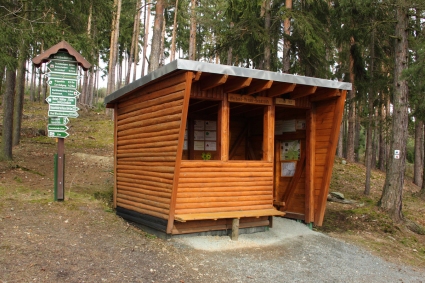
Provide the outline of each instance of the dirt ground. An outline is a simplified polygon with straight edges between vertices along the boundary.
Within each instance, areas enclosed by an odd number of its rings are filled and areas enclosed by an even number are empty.
[[[201,252],[190,252],[185,248],[177,247],[164,240],[144,232],[116,216],[110,205],[113,178],[112,171],[112,122],[100,112],[79,113],[81,117],[71,122],[70,136],[65,140],[66,169],[65,202],[53,202],[53,156],[57,151],[54,139],[38,135],[40,131],[46,125],[47,105],[26,104],[26,117],[23,127],[23,141],[13,149],[14,161],[0,162],[0,282],[228,282],[234,277],[227,268],[211,268],[208,264],[207,255]],[[356,200],[356,204],[348,205],[329,203],[325,224],[319,230],[332,236],[363,247],[386,260],[399,264],[408,264],[421,273],[425,267],[425,236],[412,233],[400,226],[394,226],[375,209],[373,198],[362,198],[353,176],[359,175],[357,167],[349,167],[336,164],[332,188],[341,190],[349,197]],[[408,187],[406,214],[417,222],[424,221],[424,203],[413,199],[416,188]],[[375,185],[374,194],[378,196],[383,177],[376,172],[374,179]],[[255,280],[255,274],[247,274],[244,279],[234,282],[262,282]],[[201,265],[193,259],[203,260]],[[185,252],[191,254],[190,261]],[[219,252],[215,257],[220,258]]]

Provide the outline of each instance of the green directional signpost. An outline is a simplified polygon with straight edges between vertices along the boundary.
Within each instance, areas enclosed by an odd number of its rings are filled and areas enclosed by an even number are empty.
[[[71,97],[78,97],[80,94],[77,90],[73,89],[68,89],[56,87],[50,87],[50,95],[53,96]]]
[[[65,88],[76,89],[77,87],[77,79],[61,78],[53,77],[49,77],[48,82],[49,86],[54,87],[60,87]]]
[[[54,190],[55,194],[54,198],[59,201],[64,200],[65,196],[64,186],[65,156],[64,152],[65,150],[64,140],[69,136],[68,127],[69,118],[77,118],[78,114],[77,99],[80,94],[77,89],[78,85],[78,65],[82,66],[85,71],[92,66],[74,49],[64,40],[36,57],[32,60],[36,67],[40,67],[42,63],[47,61],[47,70],[48,84],[50,88],[50,95],[45,99],[49,105],[48,114],[48,123],[47,127],[48,137],[57,138],[58,146],[58,152],[55,156],[55,186]]]
[[[50,72],[68,74],[77,74],[78,68],[76,62],[64,62],[55,60],[51,60],[47,65],[48,69]]]

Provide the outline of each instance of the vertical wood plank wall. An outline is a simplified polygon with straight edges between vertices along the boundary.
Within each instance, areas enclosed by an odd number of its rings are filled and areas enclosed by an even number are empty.
[[[181,164],[178,188],[175,214],[219,212],[245,210],[267,209],[273,207],[273,162],[259,161],[231,161],[227,162],[217,161],[189,161],[183,160]]]
[[[116,134],[117,138],[116,151],[117,174],[116,179],[116,206],[164,219],[168,219],[172,192],[178,142],[183,108],[184,94],[186,87],[186,73],[181,73],[160,82],[146,87],[126,99],[119,102],[117,108],[118,114]]]

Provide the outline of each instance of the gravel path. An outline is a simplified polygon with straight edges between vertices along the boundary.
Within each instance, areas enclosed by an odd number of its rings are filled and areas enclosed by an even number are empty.
[[[202,282],[253,282],[391,282],[425,282],[425,271],[414,270],[410,267],[391,264],[357,247],[310,230],[305,225],[287,219],[275,218],[274,227],[267,232],[239,236],[239,241],[235,242],[226,237],[218,237],[208,236],[175,238],[171,241],[186,257],[192,264],[192,269],[199,273],[197,278]]]

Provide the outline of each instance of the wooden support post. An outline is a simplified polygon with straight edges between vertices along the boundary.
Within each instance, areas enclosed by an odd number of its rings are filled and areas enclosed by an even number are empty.
[[[230,111],[228,99],[228,94],[224,92],[224,96],[223,99],[219,108],[218,123],[219,139],[218,138],[221,160],[222,161],[228,161],[229,159],[229,129]]]
[[[269,162],[273,162],[274,150],[274,142],[275,120],[275,106],[273,103],[271,106],[267,106],[264,111],[263,126],[263,160]]]
[[[116,208],[117,206],[117,195],[118,191],[117,184],[117,166],[118,162],[117,161],[118,141],[118,129],[117,131],[118,125],[118,105],[117,102],[114,106],[114,114],[113,112],[114,118],[114,179],[113,198],[113,207]]]
[[[56,190],[57,188],[56,195],[56,200],[61,201],[63,201],[65,197],[64,186],[64,168],[65,170],[64,163],[64,154],[65,148],[64,143],[65,139],[63,138],[58,138],[57,160],[57,177]]]
[[[310,110],[307,111],[306,116],[306,163],[305,186],[305,223],[310,223],[314,221],[314,209],[315,205],[314,200],[314,178],[316,151],[315,153],[316,139],[316,115],[315,104],[313,103]]]
[[[234,220],[233,218],[232,225],[232,229],[231,240],[236,241],[238,240],[239,232],[239,218],[235,218]]]

